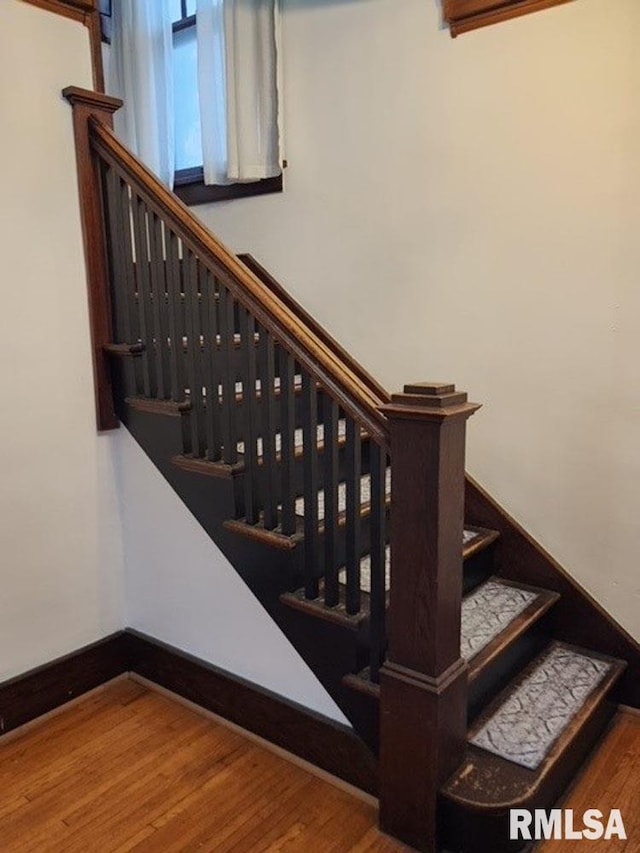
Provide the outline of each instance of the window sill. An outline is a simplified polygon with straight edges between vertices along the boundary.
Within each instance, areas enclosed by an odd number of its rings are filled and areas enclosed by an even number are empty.
[[[202,168],[183,170],[177,173],[175,178],[174,191],[183,202],[190,206],[221,201],[225,201],[273,193],[282,192],[283,188],[283,179],[282,174],[272,178],[268,178],[249,183],[239,183],[227,185],[205,185]]]

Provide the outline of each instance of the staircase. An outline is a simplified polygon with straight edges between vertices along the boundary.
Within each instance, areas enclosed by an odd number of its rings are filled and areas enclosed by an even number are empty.
[[[108,271],[106,291],[92,290],[99,417],[110,405],[328,690],[379,762],[382,827],[419,849],[485,853],[522,849],[508,838],[509,807],[548,808],[559,798],[604,730],[618,702],[639,705],[640,648],[464,472],[464,428],[476,408],[454,386],[417,384],[392,397],[338,345],[251,256],[233,257],[115,138],[108,125],[114,101],[70,88],[78,142],[81,191],[85,181],[85,241],[94,257],[94,269]]]

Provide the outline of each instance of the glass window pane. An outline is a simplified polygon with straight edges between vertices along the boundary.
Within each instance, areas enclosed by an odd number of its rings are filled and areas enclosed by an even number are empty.
[[[196,13],[196,4],[197,0],[187,0],[187,14],[188,16],[197,14]]]
[[[197,79],[197,48],[195,27],[190,27],[174,34],[174,92],[176,149],[175,166],[176,170],[202,166],[203,161]]]
[[[174,22],[181,19],[182,15],[181,6],[181,0],[169,0],[170,18],[172,22]]]

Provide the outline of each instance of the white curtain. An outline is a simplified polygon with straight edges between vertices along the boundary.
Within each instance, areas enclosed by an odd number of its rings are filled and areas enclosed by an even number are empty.
[[[172,187],[174,174],[174,125],[172,59],[172,33],[169,0],[115,0],[113,7],[113,26],[111,60],[109,68],[109,92],[124,99],[125,105],[115,116],[115,127],[120,137],[166,185]]]
[[[253,181],[278,175],[281,169],[278,133],[278,70],[277,41],[278,9],[277,0],[197,0],[198,80],[202,123],[205,184]]]

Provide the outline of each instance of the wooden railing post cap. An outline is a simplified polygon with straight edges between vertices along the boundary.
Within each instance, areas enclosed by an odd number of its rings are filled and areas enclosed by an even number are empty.
[[[106,112],[111,114],[121,108],[124,102],[121,99],[101,93],[75,86],[68,86],[62,90],[62,96],[74,107],[78,105],[83,105],[89,107],[93,110]]]
[[[413,418],[417,416],[421,417],[441,419],[452,417],[469,417],[480,408],[481,404],[469,403],[467,394],[456,390],[455,385],[451,383],[425,382],[405,384],[402,393],[391,394],[391,402],[380,407],[381,411],[389,417]]]

